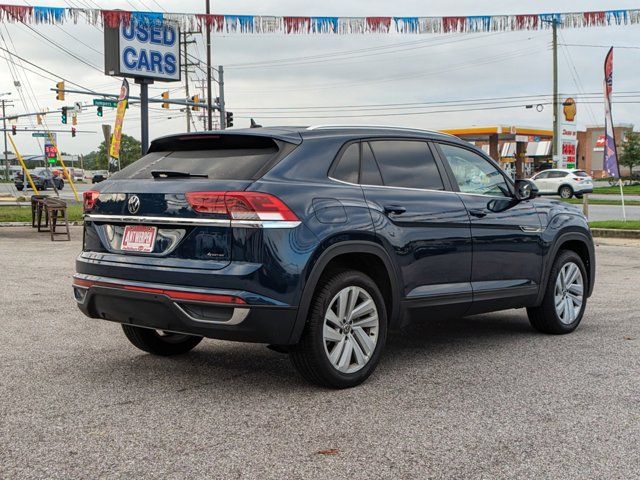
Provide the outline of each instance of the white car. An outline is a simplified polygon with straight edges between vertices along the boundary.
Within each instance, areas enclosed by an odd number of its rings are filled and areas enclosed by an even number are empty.
[[[584,193],[593,193],[593,180],[585,171],[576,169],[550,169],[539,172],[530,178],[535,184],[539,190],[539,195],[559,195],[561,198],[568,199],[572,197],[581,198]]]

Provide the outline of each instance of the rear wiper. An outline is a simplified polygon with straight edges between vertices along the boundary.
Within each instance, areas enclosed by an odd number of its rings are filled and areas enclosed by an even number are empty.
[[[187,172],[176,171],[166,170],[155,170],[150,172],[154,179],[161,178],[208,178],[208,174],[194,174]]]

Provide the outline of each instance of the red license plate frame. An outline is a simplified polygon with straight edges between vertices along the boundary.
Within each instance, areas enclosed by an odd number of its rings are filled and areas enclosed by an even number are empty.
[[[157,236],[157,227],[141,225],[127,225],[124,230],[121,245],[121,250],[125,251],[141,253],[152,253],[154,249],[156,236]]]

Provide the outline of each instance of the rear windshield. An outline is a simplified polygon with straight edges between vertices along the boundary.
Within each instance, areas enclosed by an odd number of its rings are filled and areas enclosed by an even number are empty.
[[[273,147],[253,149],[231,149],[152,152],[112,176],[111,179],[144,179],[153,178],[152,171],[174,171],[188,173],[192,175],[207,175],[208,179],[227,180],[249,180],[255,178],[259,171],[268,165],[278,155],[278,149],[275,145]]]
[[[584,171],[575,171],[573,172],[572,172],[575,176],[580,177],[588,177],[589,175]]]

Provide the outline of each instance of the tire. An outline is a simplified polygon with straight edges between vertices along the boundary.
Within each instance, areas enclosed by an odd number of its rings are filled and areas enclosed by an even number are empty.
[[[566,185],[559,187],[558,193],[561,198],[566,199],[570,199],[573,195],[573,190],[570,186]]]
[[[22,191],[24,190],[24,186],[20,187],[16,187],[16,188],[18,191]]]
[[[188,352],[198,345],[201,341],[203,337],[168,332],[164,333],[160,333],[155,330],[145,328],[122,324],[122,328],[126,336],[131,343],[139,349],[152,354],[162,356],[169,356],[183,354]]]
[[[581,258],[573,251],[563,250],[558,255],[551,269],[543,300],[540,306],[526,309],[532,327],[541,332],[551,334],[567,334],[575,330],[581,322],[587,303],[587,299],[584,294],[588,279],[585,267]],[[564,289],[569,295],[561,293],[563,288],[558,278],[561,273],[575,272],[570,265],[578,268],[581,288],[575,286]],[[556,308],[558,298],[564,298],[564,308],[562,303]],[[577,306],[574,297],[579,297],[581,303]],[[570,306],[569,310],[562,310]]]
[[[580,199],[584,198],[583,197],[583,194],[575,194],[575,198]]]
[[[359,271],[349,270],[334,273],[319,284],[315,291],[306,325],[299,343],[291,349],[290,357],[294,366],[306,380],[319,386],[339,389],[357,386],[366,380],[376,368],[386,341],[387,327],[386,307],[380,290],[371,278]],[[358,307],[362,307],[359,316],[350,317],[349,311],[358,312]],[[345,304],[344,315],[340,315],[340,301]],[[342,324],[341,328],[331,328],[338,323]],[[348,305],[351,300],[354,308],[350,309]],[[328,331],[331,338],[324,338]]]

